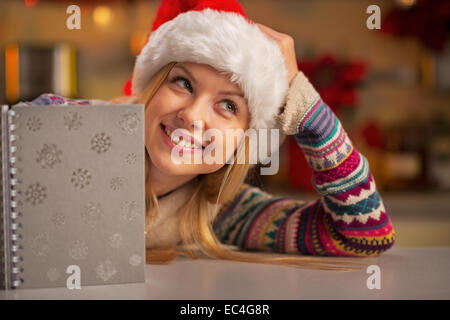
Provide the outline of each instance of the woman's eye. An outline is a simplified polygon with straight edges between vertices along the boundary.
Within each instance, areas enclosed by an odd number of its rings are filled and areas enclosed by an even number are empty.
[[[172,83],[176,83],[180,82],[187,85],[182,85],[180,86],[186,89],[191,92],[192,92],[192,87],[189,81],[189,80],[186,79],[182,77],[176,76],[178,77],[174,77],[171,81]]]
[[[229,100],[225,100],[221,102],[225,106],[224,108],[225,110],[230,112],[235,113],[237,112],[237,108],[235,104],[231,101]]]

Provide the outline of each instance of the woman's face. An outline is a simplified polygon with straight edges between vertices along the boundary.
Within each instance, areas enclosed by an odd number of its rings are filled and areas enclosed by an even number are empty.
[[[146,127],[146,147],[151,160],[151,165],[164,174],[175,175],[196,175],[218,171],[233,154],[239,142],[242,138],[238,131],[230,130],[235,129],[247,130],[249,121],[249,113],[246,99],[240,88],[229,80],[228,76],[221,74],[210,65],[184,62],[175,65],[152,99],[146,107],[145,115]],[[166,130],[173,131],[180,128],[184,135],[177,143],[167,135]],[[200,163],[193,160],[188,163],[177,164],[173,160],[173,154],[180,156],[187,156],[191,159],[201,159]],[[217,156],[217,151],[221,152],[222,159],[211,164],[205,162],[205,155]],[[228,141],[226,130],[238,133],[236,138],[229,136]],[[212,133],[210,141],[205,140],[205,132]],[[193,142],[196,147],[189,146],[180,141]],[[234,143],[234,148],[227,147],[227,143]]]

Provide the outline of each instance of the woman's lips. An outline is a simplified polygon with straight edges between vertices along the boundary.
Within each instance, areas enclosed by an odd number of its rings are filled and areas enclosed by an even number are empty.
[[[189,148],[183,147],[173,142],[164,130],[165,128],[163,124],[160,124],[160,130],[164,143],[171,149],[175,148],[179,151],[187,152],[188,153],[192,153],[200,151],[202,151],[202,149],[194,148]]]
[[[183,129],[182,128],[180,137],[182,137],[184,141],[186,141],[197,146],[201,146],[203,149],[204,147],[200,141],[190,134],[188,132],[186,129]],[[163,128],[167,128],[171,133],[175,131],[177,129],[175,128],[170,126],[162,123],[160,123]]]

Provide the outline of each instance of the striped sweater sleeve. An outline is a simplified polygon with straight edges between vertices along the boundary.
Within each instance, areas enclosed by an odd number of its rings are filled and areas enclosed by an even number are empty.
[[[299,72],[289,89],[285,111],[280,119],[284,132],[295,135],[295,139],[313,172],[312,183],[314,188],[320,196],[317,200],[307,202],[283,197],[272,196],[259,188],[244,184],[232,202],[224,205],[214,221],[214,230],[221,242],[243,248],[286,253],[339,256],[375,256],[392,247],[395,237],[393,225],[381,198],[370,170],[368,160],[355,148],[335,114],[321,98],[303,74]]]

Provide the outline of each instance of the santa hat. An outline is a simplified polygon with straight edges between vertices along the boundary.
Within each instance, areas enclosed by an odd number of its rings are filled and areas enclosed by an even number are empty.
[[[249,128],[275,128],[275,117],[284,103],[288,88],[287,71],[282,53],[276,42],[267,38],[261,30],[247,17],[243,8],[236,0],[162,0],[157,11],[148,41],[137,58],[133,72],[131,88],[133,94],[138,94],[143,91],[154,74],[162,67],[171,61],[200,63],[210,65],[220,72],[230,73],[230,80],[239,86],[247,99],[250,113]]]
[[[229,72],[231,81],[238,84],[247,99],[250,112],[250,128],[273,128],[275,124],[275,116],[284,102],[288,87],[287,72],[284,62],[284,58],[276,42],[268,39],[256,25],[248,19],[241,5],[235,0],[162,0],[159,6],[149,39],[137,58],[133,73],[131,86],[133,94],[139,94],[147,85],[154,74],[166,64],[173,61],[184,62],[193,62],[207,64],[222,72]]]

